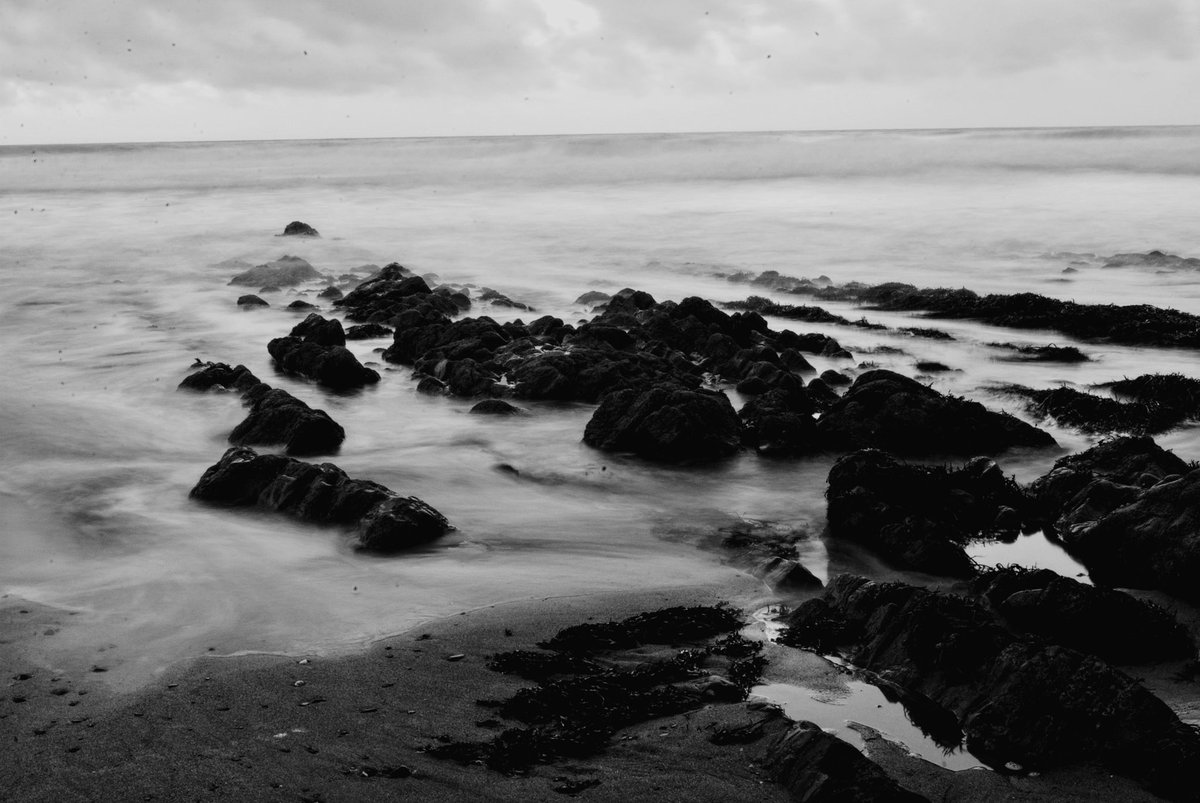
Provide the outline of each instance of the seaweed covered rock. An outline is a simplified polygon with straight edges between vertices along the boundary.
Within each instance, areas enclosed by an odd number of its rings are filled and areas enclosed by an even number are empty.
[[[875,369],[860,375],[846,393],[821,416],[816,425],[823,448],[839,451],[867,448],[877,448],[905,455],[959,454],[964,455],[992,454],[1013,447],[1047,447],[1056,444],[1049,434],[1008,414],[993,412],[976,402],[942,394],[914,380],[887,370]]]
[[[1107,661],[1120,664],[1151,663],[1192,656],[1195,647],[1186,629],[1168,611],[1119,591],[1094,587],[1046,570],[1030,570],[1008,567],[988,571],[973,582],[972,590],[983,597],[992,609],[1010,629],[1039,636],[1052,642],[1095,655]]]
[[[959,721],[969,751],[992,766],[1035,770],[1097,762],[1111,771],[1131,777],[1156,794],[1174,800],[1193,800],[1200,777],[1200,734],[1179,720],[1169,707],[1133,679],[1099,659],[1065,647],[1017,638],[1002,627],[980,601],[894,583],[879,583],[844,575],[831,582],[822,598],[801,604],[793,618],[802,629],[807,621],[820,624],[827,633],[836,625],[848,661],[883,676],[907,693],[929,701]],[[820,607],[819,615],[800,614],[808,606]],[[789,638],[803,643],[806,633],[789,633]]]
[[[973,565],[963,546],[973,538],[989,535],[1015,535],[1030,499],[993,461],[979,457],[958,468],[903,464],[886,452],[865,449],[840,458],[830,470],[826,494],[829,535],[852,540],[868,546],[896,565],[945,576],[966,577],[974,573]]]
[[[251,409],[246,419],[236,426],[229,436],[229,443],[248,446],[284,444],[286,453],[303,456],[335,453],[345,438],[344,429],[322,410],[315,410],[283,389],[269,389],[263,384],[261,393],[252,394]]]
[[[1129,436],[1110,439],[1080,453],[1060,458],[1046,475],[1039,478],[1029,487],[1052,530],[1062,537],[1067,537],[1075,530],[1087,528],[1105,514],[1136,499],[1142,489],[1156,484],[1166,478],[1182,475],[1190,469],[1187,463],[1145,436]]]
[[[264,287],[271,285],[279,287],[291,286],[321,278],[321,274],[307,261],[299,257],[285,255],[277,260],[256,266],[233,277],[228,284]]]
[[[773,780],[788,789],[795,799],[807,803],[917,803],[928,799],[903,788],[877,765],[851,745],[824,731],[812,722],[800,721],[773,744],[768,754],[767,767]]]
[[[1006,390],[1028,400],[1030,409],[1034,413],[1051,417],[1061,424],[1092,433],[1126,433],[1139,434],[1163,432],[1178,426],[1187,418],[1194,416],[1195,410],[1184,410],[1160,403],[1147,394],[1148,401],[1124,401],[1081,391],[1066,386],[1047,390],[1039,390],[1013,385]]]
[[[648,459],[673,462],[713,460],[733,454],[741,448],[742,427],[736,413],[725,394],[670,385],[660,385],[647,389],[625,389],[605,395],[586,427],[583,440],[589,445],[607,451],[631,452]]]
[[[383,486],[370,481],[351,478],[335,465],[328,463],[312,464],[279,455],[259,454],[247,447],[231,447],[214,466],[207,469],[190,493],[192,498],[215,505],[230,507],[252,507],[286,514],[311,523],[354,527],[357,548],[376,552],[392,552],[432,541],[451,529],[445,517],[416,497],[402,497]]]
[[[286,373],[303,375],[327,387],[337,390],[348,390],[379,382],[380,375],[372,369],[364,367],[353,354],[343,346],[325,346],[297,337],[289,336],[271,340],[268,344],[268,350],[278,367]]]

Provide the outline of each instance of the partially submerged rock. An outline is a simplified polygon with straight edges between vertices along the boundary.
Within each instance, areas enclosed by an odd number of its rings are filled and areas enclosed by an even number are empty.
[[[844,801],[858,803],[916,803],[929,799],[905,789],[856,748],[828,733],[812,722],[800,721],[772,745],[768,755],[767,766],[773,780],[788,789],[796,800],[808,803],[840,803]]]
[[[263,384],[264,392],[252,395],[251,409],[246,419],[234,428],[229,437],[231,444],[250,446],[284,444],[286,453],[304,456],[335,453],[345,439],[345,430],[324,411],[313,409],[283,389],[269,389]]]
[[[335,390],[350,390],[377,383],[380,377],[377,371],[363,366],[352,353],[343,346],[326,346],[306,340],[300,337],[289,336],[271,340],[268,344],[268,350],[278,366],[283,372],[302,375]]]
[[[250,309],[271,306],[264,300],[257,295],[251,294],[246,294],[238,297],[236,304],[245,309]]]
[[[958,468],[904,464],[882,451],[865,449],[840,458],[830,470],[826,494],[829,536],[860,542],[896,565],[939,575],[967,577],[974,573],[974,565],[963,547],[971,540],[983,536],[1014,536],[1023,523],[1031,500],[993,461],[979,457]]]
[[[741,425],[727,397],[721,393],[670,386],[657,386],[645,390],[627,389],[608,394],[594,413],[584,432],[584,443],[602,450],[632,452],[648,459],[674,462],[713,460],[733,454],[741,448]]]
[[[1101,266],[1105,268],[1134,267],[1176,270],[1200,270],[1200,258],[1189,258],[1171,254],[1158,250],[1153,250],[1143,253],[1120,253],[1107,258]]]
[[[470,414],[482,415],[505,416],[517,416],[525,414],[524,410],[500,399],[486,399],[475,404],[469,411]]]
[[[321,275],[312,265],[302,258],[286,255],[277,260],[256,266],[233,277],[229,283],[235,285],[263,286],[272,285],[280,287],[296,285],[308,281],[319,279]]]
[[[190,374],[181,381],[178,388],[192,390],[201,392],[216,389],[244,392],[261,383],[259,379],[243,365],[232,367],[224,363],[202,363],[198,362],[192,367],[200,369]]]
[[[285,228],[282,236],[299,236],[318,237],[320,236],[317,230],[308,224],[300,221],[291,221]]]
[[[356,548],[369,551],[392,552],[432,541],[452,529],[441,514],[416,497],[402,497],[381,485],[370,481],[351,478],[331,463],[312,464],[279,455],[259,454],[247,447],[232,447],[205,472],[190,494],[192,498],[216,505],[230,507],[252,507],[286,514],[311,523],[354,527]]]
[[[1046,447],[1055,445],[1054,439],[1047,433],[1009,414],[992,412],[977,402],[942,394],[914,380],[887,370],[875,369],[860,375],[847,392],[824,413],[816,424],[822,447],[835,451],[876,448],[906,455],[968,455],[993,454],[1014,447]]]
[[[1200,734],[1179,720],[1170,708],[1136,681],[1098,659],[1065,647],[1021,639],[1004,629],[980,602],[897,583],[877,583],[844,574],[832,581],[823,596],[799,606],[788,639],[802,644],[809,639],[808,626],[819,625],[814,637],[835,638],[843,645],[845,657],[856,665],[885,677],[907,694],[927,700],[958,720],[970,752],[995,768],[1036,770],[1094,762],[1134,779],[1155,793],[1173,800],[1193,800],[1200,777]]]
[[[1039,390],[1011,384],[1003,390],[1026,399],[1031,412],[1052,418],[1060,424],[1073,427],[1088,433],[1126,433],[1139,434],[1163,432],[1181,424],[1185,416],[1179,411],[1154,402],[1125,402],[1064,386],[1046,390]]]

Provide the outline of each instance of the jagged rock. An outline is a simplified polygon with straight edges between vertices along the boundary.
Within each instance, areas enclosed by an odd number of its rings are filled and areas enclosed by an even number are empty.
[[[671,461],[712,460],[733,454],[741,448],[741,425],[727,397],[720,393],[661,384],[645,390],[629,389],[613,392],[604,397],[585,428],[584,443],[608,451],[632,452],[652,460]]]
[[[762,454],[776,456],[805,454],[818,450],[816,423],[813,417],[815,406],[806,389],[802,386],[790,390],[776,389],[767,391],[747,402],[738,414],[745,425],[746,444]]]
[[[321,275],[312,265],[302,258],[286,255],[277,260],[256,266],[233,277],[229,283],[235,285],[265,286],[270,285],[281,287],[292,286],[308,281],[319,279]]]
[[[279,368],[288,373],[299,374],[310,378],[321,384],[336,390],[349,390],[378,382],[380,377],[376,371],[362,366],[354,355],[343,346],[323,346],[295,336],[272,339],[268,344],[268,350]]]
[[[473,414],[511,416],[525,414],[524,410],[500,399],[486,399],[476,404],[470,409],[469,413]]]
[[[348,477],[342,470],[330,463],[312,464],[279,455],[259,454],[247,447],[232,447],[205,472],[190,494],[192,498],[212,504],[230,507],[253,507],[286,514],[311,523],[349,526],[355,528],[357,548],[381,552],[396,551],[432,541],[452,529],[441,514],[416,497],[401,497],[378,483]]]
[[[510,362],[506,369],[517,398],[597,402],[605,393],[633,387],[644,387],[647,383],[667,381],[696,388],[701,383],[695,374],[685,373],[682,366],[646,352],[620,352],[589,349],[574,349],[570,351],[539,352]]]
[[[299,221],[292,221],[285,228],[282,236],[301,236],[318,237],[320,236],[317,230],[306,223]]]
[[[318,309],[318,306],[309,302],[298,299],[287,305],[287,309],[295,311],[302,311]]]
[[[336,319],[326,319],[318,313],[310,313],[305,319],[294,327],[290,333],[290,337],[298,337],[321,346],[344,346],[347,338],[340,321]]]
[[[344,429],[322,410],[315,410],[283,389],[268,389],[253,400],[250,414],[231,432],[229,442],[236,445],[254,446],[284,444],[288,454],[304,456],[335,453],[345,438]]]
[[[243,365],[232,367],[224,363],[198,363],[194,366],[201,369],[184,378],[177,388],[199,391],[205,391],[216,388],[244,392],[256,385],[261,384],[259,379]]]
[[[851,745],[824,731],[812,722],[802,721],[797,723],[770,748],[766,765],[772,779],[786,788],[795,800],[807,803],[917,803],[929,799],[902,788],[876,764]]]
[[[342,290],[334,286],[328,286],[319,293],[318,296],[320,298],[337,300],[342,298],[344,294]]]
[[[847,392],[822,415],[816,424],[823,448],[838,451],[866,448],[878,448],[905,455],[964,454],[972,455],[996,453],[1016,446],[1045,447],[1056,445],[1054,439],[1045,432],[1010,415],[992,412],[979,403],[941,394],[919,382],[887,370],[875,369],[860,375]]]
[[[776,556],[765,560],[754,569],[754,574],[762,579],[773,589],[784,592],[793,592],[816,591],[823,587],[822,581],[798,561]]]
[[[607,303],[611,298],[610,294],[599,291],[587,291],[578,297],[574,303],[581,305],[593,305]]]
[[[346,340],[362,340],[389,337],[394,334],[393,330],[385,326],[378,324],[373,323],[369,324],[360,324],[351,326],[346,330],[345,334]]]
[[[238,306],[246,309],[250,309],[270,306],[269,303],[258,296],[253,294],[246,294],[239,297],[236,302]]]

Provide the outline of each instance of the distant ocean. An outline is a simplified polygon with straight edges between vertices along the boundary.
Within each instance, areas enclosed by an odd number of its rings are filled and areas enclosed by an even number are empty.
[[[546,312],[574,322],[589,313],[573,301],[584,291],[637,287],[662,300],[697,295],[724,302],[764,291],[726,278],[736,271],[1011,292],[1028,291],[1085,302],[1150,303],[1200,313],[1200,273],[1100,268],[1106,255],[1154,249],[1200,257],[1200,128],[1137,128],[595,136],[0,147],[0,372],[0,591],[77,612],[43,647],[48,661],[89,663],[103,649],[139,683],[178,658],[203,652],[343,650],[436,616],[499,601],[722,580],[734,572],[710,549],[720,529],[745,518],[811,531],[799,557],[823,577],[830,557],[821,539],[828,458],[769,462],[749,454],[711,468],[666,468],[593,451],[579,442],[590,406],[535,404],[531,417],[501,421],[467,416],[468,400],[419,396],[408,369],[382,363],[371,341],[354,345],[361,359],[378,363],[384,381],[357,396],[338,396],[274,373],[264,345],[298,321],[285,304],[321,288],[265,294],[271,308],[247,314],[236,307],[235,266],[297,254],[333,277],[396,261],[447,282],[491,287],[538,310],[533,314],[479,304],[468,314],[530,319]],[[459,530],[439,545],[389,560],[349,552],[338,534],[268,516],[203,508],[188,501],[187,491],[218,457],[243,410],[234,396],[184,394],[174,390],[195,358],[239,364],[332,414],[348,431],[337,465],[435,505]],[[1056,333],[1005,331],[966,322],[938,322],[957,339],[933,342],[859,329],[772,321],[774,327],[830,332],[862,360],[913,375],[916,360],[937,360],[951,367],[934,385],[1028,417],[996,384],[1081,385],[1159,370],[1200,376],[1197,354],[1078,343],[1095,361],[1079,365],[1017,365],[992,360],[987,342],[1072,343]],[[1073,575],[1080,568],[1048,544],[1026,540],[979,556],[1041,562]],[[1056,453],[1002,459],[1004,469],[1025,481],[1047,470]],[[1200,436],[1186,428],[1158,439],[1187,459],[1200,458]],[[276,237],[290,220],[308,221],[324,235],[317,240]],[[831,312],[896,324],[908,319],[831,303]],[[1084,448],[1086,437],[1046,424],[1065,449]]]

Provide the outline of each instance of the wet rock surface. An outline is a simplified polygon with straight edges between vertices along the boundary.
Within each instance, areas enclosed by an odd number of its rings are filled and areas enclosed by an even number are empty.
[[[862,450],[840,458],[830,470],[826,494],[829,536],[856,541],[869,547],[896,565],[945,576],[968,577],[974,574],[974,567],[964,548],[970,540],[980,537],[1014,537],[1032,516],[1030,498],[994,461],[979,457],[958,468],[904,464],[888,453],[877,450]]]
[[[297,236],[318,237],[320,236],[317,230],[308,224],[300,221],[293,221],[286,225],[282,236]]]
[[[363,366],[353,354],[343,346],[325,346],[299,337],[289,336],[271,340],[268,344],[268,350],[280,370],[286,373],[304,376],[334,390],[350,390],[377,383],[380,379],[378,372]]]
[[[849,744],[825,732],[813,722],[798,722],[773,744],[768,753],[767,764],[772,778],[790,791],[795,799],[809,803],[832,803],[843,801],[890,803],[916,803],[929,799],[903,788],[877,765]]]
[[[430,542],[452,529],[441,514],[416,497],[402,497],[383,486],[367,480],[352,479],[332,463],[312,464],[279,455],[260,454],[247,447],[233,447],[205,472],[190,493],[190,497],[220,507],[251,507],[285,514],[310,523],[353,527],[355,548],[375,552],[393,552]]]
[[[271,285],[279,287],[293,286],[308,281],[319,279],[321,275],[310,263],[299,257],[285,255],[277,260],[256,266],[233,277],[229,283],[233,285],[244,285],[261,287]]]
[[[832,451],[877,448],[905,455],[967,455],[994,454],[1012,447],[1048,447],[1056,444],[1049,434],[1008,414],[992,412],[977,402],[942,394],[914,380],[888,370],[876,369],[860,375],[842,397],[821,416],[817,423],[817,431],[822,447]]]
[[[629,389],[611,393],[604,397],[586,427],[583,438],[588,445],[607,451],[631,452],[649,459],[663,461],[700,461],[717,459],[734,453],[741,448],[742,427],[727,397],[720,393],[669,386],[657,386],[644,391]]]
[[[832,581],[822,597],[799,606],[784,639],[798,645],[826,649],[832,644],[840,644],[847,659],[951,715],[959,723],[970,752],[994,767],[1027,771],[1094,762],[1137,781],[1155,793],[1172,800],[1193,800],[1200,776],[1200,735],[1136,681],[1097,658],[1066,647],[1017,637],[1004,628],[979,601],[895,583],[878,583],[845,574]]]

